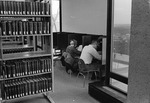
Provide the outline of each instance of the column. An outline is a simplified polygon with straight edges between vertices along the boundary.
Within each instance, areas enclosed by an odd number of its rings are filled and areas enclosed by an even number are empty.
[[[132,0],[132,14],[131,25],[130,50],[130,56],[129,71],[128,86],[128,90],[127,103],[150,103],[150,0]]]

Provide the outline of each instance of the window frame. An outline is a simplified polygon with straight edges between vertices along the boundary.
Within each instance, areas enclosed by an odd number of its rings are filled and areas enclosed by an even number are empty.
[[[124,76],[117,74],[111,71],[112,63],[112,58],[111,60],[112,52],[112,43],[113,37],[112,39],[113,33],[112,35],[113,31],[112,33],[113,27],[113,23],[114,17],[113,19],[114,15],[114,0],[107,0],[107,38],[106,53],[106,76],[105,85],[110,87],[122,93],[127,95],[127,93],[120,89],[115,87],[110,84],[110,80],[111,78],[123,83],[127,84],[128,86],[128,78]]]
[[[58,32],[54,31],[56,32],[53,31],[53,33],[57,33],[55,34],[63,32],[62,31],[62,11],[61,7],[62,3],[61,5],[62,1],[63,0],[56,0],[59,1],[59,9],[58,7],[59,11],[59,31]]]

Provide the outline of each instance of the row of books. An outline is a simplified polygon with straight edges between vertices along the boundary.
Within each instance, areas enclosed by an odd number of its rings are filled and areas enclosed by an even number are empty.
[[[19,77],[19,79],[15,79],[6,81],[5,82],[3,86],[4,89],[2,91],[2,99],[8,100],[6,99],[12,99],[21,97],[25,96],[39,93],[49,91],[53,90],[52,89],[52,79],[51,77],[41,76],[37,76],[35,77],[29,77],[20,79]]]
[[[0,14],[7,15],[50,15],[50,5],[49,3],[41,2],[30,2],[14,1],[0,1]]]
[[[13,35],[26,35],[41,34],[49,34],[51,29],[50,28],[50,22],[48,22],[42,21],[44,22],[37,21],[39,22],[33,21],[4,21],[2,22],[1,23],[1,32],[2,36]]]
[[[8,49],[3,49],[3,54],[18,53],[27,52],[34,51],[34,48],[32,47],[28,48],[20,48]]]
[[[43,58],[39,59],[34,59],[30,60],[30,59],[25,60],[21,60],[15,61],[12,63],[13,62],[9,62],[7,63],[2,65],[0,69],[0,78],[2,79],[6,78],[10,78],[22,76],[30,75],[34,74],[43,73],[51,72],[51,59],[49,58]]]
[[[16,43],[15,44],[19,43],[17,44],[20,44],[23,40],[22,36],[12,36],[14,37],[10,36],[6,37],[7,36],[1,38],[1,39],[5,45],[5,43],[8,44],[13,44],[14,42],[18,42]],[[6,44],[6,46],[7,46],[7,45]]]

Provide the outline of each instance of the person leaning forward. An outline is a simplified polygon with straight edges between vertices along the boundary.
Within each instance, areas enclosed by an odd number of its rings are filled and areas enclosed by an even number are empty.
[[[79,57],[81,53],[81,52],[76,49],[77,43],[77,41],[73,39],[73,40],[70,41],[70,45],[66,48],[66,53],[67,55],[65,59],[66,63],[68,63],[71,67],[70,68],[66,68],[67,73],[69,69],[70,70],[71,68],[71,72],[77,72],[78,70],[78,58],[76,57]]]
[[[84,62],[87,70],[95,70],[99,69],[101,65],[100,62],[93,62],[93,59],[95,59],[99,61],[103,58],[102,57],[98,52],[97,50],[96,50],[98,46],[98,42],[95,40],[93,40],[92,43],[84,47],[81,53],[80,60],[81,58]]]

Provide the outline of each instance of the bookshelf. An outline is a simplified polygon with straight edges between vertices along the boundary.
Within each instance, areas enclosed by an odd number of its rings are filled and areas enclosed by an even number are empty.
[[[54,80],[53,65],[53,39],[51,13],[51,0],[28,1],[24,0],[19,1],[19,0],[15,1],[11,0],[0,0],[0,103],[2,102],[6,102],[11,100],[15,100],[21,98],[25,98],[34,95],[42,94],[48,98],[50,98],[48,94],[48,92],[52,92],[54,87],[53,84]]]

